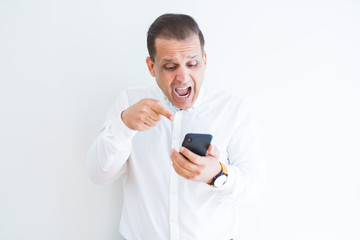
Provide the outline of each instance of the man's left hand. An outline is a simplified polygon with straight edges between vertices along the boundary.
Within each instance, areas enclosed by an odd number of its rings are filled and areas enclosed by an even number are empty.
[[[218,149],[214,146],[210,145],[207,152],[206,156],[200,156],[183,147],[180,148],[180,153],[173,148],[171,152],[171,157],[174,169],[181,176],[189,180],[207,183],[210,184],[215,176],[221,172],[221,166],[219,162],[219,153]],[[183,154],[184,156],[180,155]]]

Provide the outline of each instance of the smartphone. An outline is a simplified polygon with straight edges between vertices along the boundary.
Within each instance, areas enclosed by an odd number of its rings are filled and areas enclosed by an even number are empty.
[[[208,134],[191,133],[187,133],[183,141],[182,146],[188,149],[194,153],[201,156],[205,156],[207,152],[212,139],[212,135]]]

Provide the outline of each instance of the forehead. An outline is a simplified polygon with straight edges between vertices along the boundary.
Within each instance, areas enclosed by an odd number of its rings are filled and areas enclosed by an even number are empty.
[[[201,48],[200,41],[197,35],[196,36],[195,34],[190,37],[184,40],[171,39],[157,38],[155,40],[156,54],[155,58],[160,60],[164,59],[181,58],[193,57],[193,56],[197,55],[201,56]]]

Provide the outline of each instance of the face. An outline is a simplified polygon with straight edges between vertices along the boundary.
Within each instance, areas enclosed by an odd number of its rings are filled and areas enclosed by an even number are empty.
[[[195,34],[185,40],[180,40],[156,38],[155,43],[156,51],[155,62],[152,62],[149,56],[146,60],[150,72],[153,77],[155,77],[158,85],[165,95],[173,105],[180,109],[186,109],[192,106],[198,96],[204,78],[204,74],[206,65],[206,53],[202,54],[200,43],[198,36]]]

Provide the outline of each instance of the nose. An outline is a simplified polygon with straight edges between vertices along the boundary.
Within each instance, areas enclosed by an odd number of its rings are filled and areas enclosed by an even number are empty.
[[[188,78],[188,73],[186,68],[181,66],[181,68],[180,66],[177,70],[175,79],[180,82],[187,82]]]

